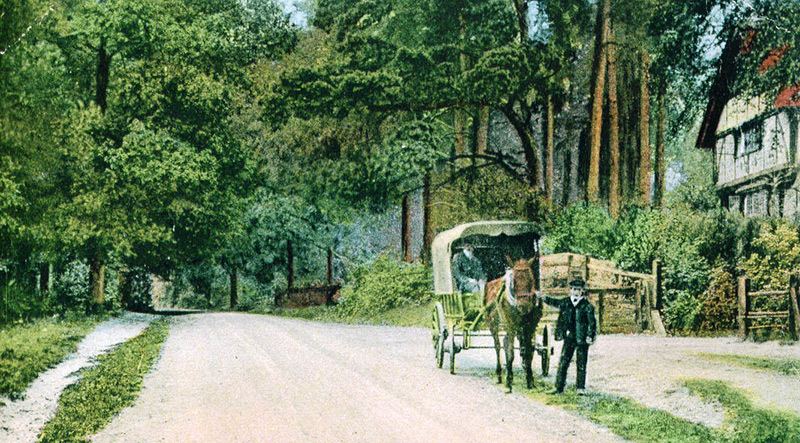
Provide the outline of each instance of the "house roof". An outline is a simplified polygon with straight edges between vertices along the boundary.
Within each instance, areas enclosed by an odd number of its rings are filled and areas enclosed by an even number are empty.
[[[748,30],[739,35],[734,34],[723,51],[717,76],[710,92],[710,97],[696,143],[696,147],[710,149],[714,147],[721,121],[732,120],[725,115],[728,102],[732,100],[730,86],[735,74],[737,56],[749,53],[753,48],[756,34],[755,30]],[[782,87],[774,100],[753,100],[754,98],[745,98],[736,103],[736,114],[752,116],[768,110],[770,104],[774,109],[785,107],[800,107],[800,82],[791,86]],[[770,50],[764,57],[759,66],[759,74],[764,74],[776,66],[791,47],[790,43]],[[722,129],[728,129],[743,122],[734,117],[733,122],[727,121]]]

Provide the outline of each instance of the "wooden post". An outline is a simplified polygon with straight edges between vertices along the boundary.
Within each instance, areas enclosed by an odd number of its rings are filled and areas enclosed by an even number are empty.
[[[792,318],[793,328],[792,333],[794,341],[800,339],[800,308],[798,298],[798,288],[800,285],[800,274],[794,272],[790,277],[790,290],[789,294],[790,298],[790,307]]]
[[[589,265],[590,257],[587,255],[585,255],[585,281],[588,287],[588,283],[590,279],[590,276],[589,271],[590,273]]]
[[[651,294],[652,298],[650,309],[662,310],[662,303],[662,266],[660,260],[653,260],[653,279],[654,277],[653,293]]]
[[[635,285],[636,288],[635,293],[635,317],[636,327],[640,333],[642,329],[643,320],[642,309],[642,302],[643,298],[642,295],[642,291],[644,291],[645,285],[643,281],[638,281]]]
[[[737,292],[738,298],[738,319],[739,335],[743,338],[747,338],[749,331],[749,323],[747,316],[749,313],[749,309],[750,305],[748,297],[750,281],[746,276],[740,276],[738,280],[738,288]]]
[[[598,295],[598,332],[603,333],[604,317],[604,291],[600,291]]]
[[[332,249],[329,248],[327,252],[327,285],[330,286],[333,284],[333,253]]]
[[[236,269],[233,269],[230,274],[230,308],[235,309],[238,304],[238,273]]]
[[[293,287],[294,283],[294,260],[293,253],[292,244],[291,240],[287,240],[287,291]]]
[[[402,198],[401,211],[401,232],[402,252],[403,260],[408,263],[412,262],[411,251],[411,241],[410,218],[411,217],[410,210],[410,204],[408,195],[404,195]]]

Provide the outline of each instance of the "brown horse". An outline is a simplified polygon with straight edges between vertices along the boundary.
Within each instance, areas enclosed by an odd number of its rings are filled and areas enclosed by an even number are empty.
[[[542,316],[543,308],[542,299],[536,295],[536,281],[531,266],[536,259],[514,261],[511,257],[507,257],[511,268],[504,277],[486,283],[485,302],[487,309],[486,321],[494,340],[497,359],[496,371],[498,378],[498,383],[502,383],[502,369],[500,355],[500,326],[504,327],[506,334],[503,344],[505,352],[507,373],[506,380],[507,392],[511,392],[513,380],[514,339],[519,337],[521,355],[526,376],[528,390],[535,386],[531,364],[534,352],[533,341],[538,324]]]

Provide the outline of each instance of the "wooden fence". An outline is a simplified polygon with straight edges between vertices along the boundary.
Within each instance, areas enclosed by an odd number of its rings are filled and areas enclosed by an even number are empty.
[[[605,333],[622,332],[638,332],[649,330],[664,335],[666,334],[658,311],[661,307],[661,267],[659,261],[654,261],[652,274],[637,273],[625,271],[615,268],[613,262],[593,258],[586,255],[566,253],[541,256],[542,288],[547,295],[564,296],[569,293],[568,282],[576,277],[582,277],[587,283],[587,291],[590,299],[596,307],[600,331]]]
[[[748,338],[754,330],[777,330],[788,334],[793,340],[797,340],[800,335],[800,309],[798,308],[800,291],[800,274],[794,272],[790,277],[790,283],[788,289],[752,291],[749,278],[745,276],[739,276],[737,292],[738,300],[738,333],[743,338]]]

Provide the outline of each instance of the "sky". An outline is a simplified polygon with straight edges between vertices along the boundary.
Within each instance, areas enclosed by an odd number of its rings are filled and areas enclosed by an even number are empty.
[[[285,12],[290,15],[290,21],[295,25],[301,28],[305,28],[307,25],[307,14],[305,11],[301,10],[303,1],[301,0],[277,0],[283,7]]]

